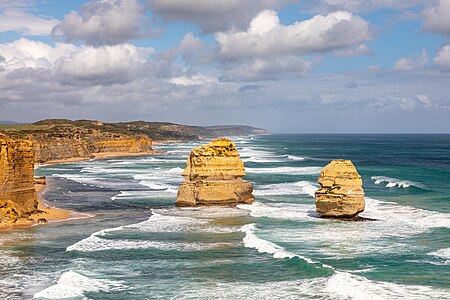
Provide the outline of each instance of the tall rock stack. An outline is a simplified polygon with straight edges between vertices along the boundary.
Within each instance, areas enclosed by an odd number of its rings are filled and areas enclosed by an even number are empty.
[[[324,217],[341,218],[351,218],[356,217],[359,213],[364,211],[365,206],[364,195],[361,178],[351,160],[334,160],[322,169],[318,182],[322,187],[315,192],[316,204],[316,210],[318,214]]]
[[[187,161],[187,166],[182,174],[185,180],[179,188],[176,202],[177,206],[219,205],[226,205],[249,204],[255,200],[252,194],[253,188],[252,184],[242,179],[245,175],[245,168],[234,143],[230,139],[221,138],[192,150]]]
[[[18,219],[23,218],[37,210],[38,203],[36,193],[34,186],[34,159],[33,142],[25,140],[14,140],[0,133],[0,223],[15,223]]]

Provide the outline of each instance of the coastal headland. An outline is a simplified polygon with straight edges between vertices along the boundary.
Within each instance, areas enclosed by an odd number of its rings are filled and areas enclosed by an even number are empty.
[[[217,137],[218,134],[233,135],[267,134],[267,130],[246,126],[233,125],[227,126],[199,127],[169,123],[155,122],[104,123],[99,121],[83,120],[74,121],[62,119],[49,119],[30,124],[0,125],[1,154],[0,159],[0,230],[22,227],[74,218],[81,218],[86,216],[72,212],[48,206],[43,197],[46,187],[45,178],[34,178],[34,165],[66,163],[92,159],[98,159],[122,156],[140,156],[162,153],[154,150],[151,145],[166,142],[179,142],[204,139]]]

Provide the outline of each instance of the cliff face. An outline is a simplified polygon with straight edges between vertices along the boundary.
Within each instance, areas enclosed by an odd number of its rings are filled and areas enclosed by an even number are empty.
[[[230,140],[222,138],[192,150],[187,161],[187,166],[182,174],[185,179],[178,191],[177,202],[177,206],[216,205],[234,205],[243,203],[250,204],[255,200],[252,194],[253,188],[251,184],[243,179],[245,175],[245,169],[234,143]]]
[[[322,187],[315,192],[316,202],[316,210],[321,216],[328,217],[336,217],[349,218],[354,217],[361,212],[364,211],[365,206],[364,195],[364,191],[362,187],[362,182],[361,178],[352,162],[348,160],[334,160],[322,170],[318,180],[318,182]]]
[[[128,131],[123,129],[119,129],[109,125],[94,121],[48,120],[29,125],[19,130],[12,130],[7,133],[13,136],[34,141],[35,161],[41,163],[53,160],[57,160],[81,157],[91,157],[94,153],[111,152],[148,153],[152,151],[152,140],[146,135]]]
[[[152,150],[152,142],[149,138],[142,136],[138,136],[134,139],[121,139],[113,140],[99,141],[94,143],[95,151],[100,153],[101,152],[124,152],[135,153],[148,152]]]
[[[0,223],[15,223],[18,219],[25,218],[30,214],[37,210],[38,203],[36,193],[34,186],[34,164],[33,145],[31,141],[21,140],[14,140],[0,133]]]

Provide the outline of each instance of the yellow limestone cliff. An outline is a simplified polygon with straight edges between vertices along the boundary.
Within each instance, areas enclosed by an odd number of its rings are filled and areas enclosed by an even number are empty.
[[[187,161],[187,166],[182,174],[185,180],[181,185],[178,191],[176,206],[218,205],[226,205],[249,204],[254,201],[252,184],[242,179],[245,175],[245,168],[234,143],[230,139],[221,138],[192,150]]]
[[[361,178],[351,160],[334,160],[322,169],[318,182],[322,187],[315,192],[316,204],[316,210],[318,214],[324,217],[351,218],[357,216],[360,212],[364,211],[365,206],[364,195]]]
[[[27,220],[29,215],[37,211],[38,203],[36,192],[34,186],[34,159],[33,142],[25,140],[14,140],[0,133],[0,224],[8,224],[15,223],[19,220]]]
[[[29,138],[34,140],[35,160],[38,163],[44,163],[49,161],[74,158],[79,157],[91,157],[96,153],[152,153],[152,140],[146,136],[137,134],[129,137],[121,135],[115,135],[92,131],[92,133],[81,134],[75,135],[70,132],[65,132],[62,134],[45,137],[36,135]]]

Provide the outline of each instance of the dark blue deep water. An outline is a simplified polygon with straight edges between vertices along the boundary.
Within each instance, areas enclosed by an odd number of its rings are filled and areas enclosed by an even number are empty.
[[[45,196],[50,204],[84,214],[85,218],[0,233],[0,299],[332,299],[450,299],[450,135],[269,135],[234,139],[247,169],[246,179],[254,183],[256,202],[252,205],[243,205],[236,208],[202,208],[180,209],[174,207],[177,189],[182,180],[181,174],[189,151],[200,143],[167,144],[156,147],[167,152],[163,155],[139,157],[125,157],[48,166],[37,169],[37,174],[47,176],[49,183]],[[315,213],[314,195],[320,170],[332,159],[351,159],[362,177],[366,194],[366,210],[360,215],[379,220],[372,222],[344,222],[320,219]]]

